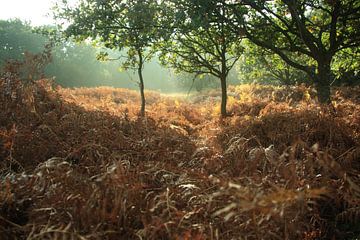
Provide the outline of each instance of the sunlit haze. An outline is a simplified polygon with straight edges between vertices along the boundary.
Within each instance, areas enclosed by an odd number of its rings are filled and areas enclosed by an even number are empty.
[[[24,21],[29,21],[32,25],[36,26],[43,25],[49,25],[54,23],[50,13],[51,12],[51,8],[54,4],[55,0],[11,0],[9,1],[5,0],[1,0],[0,9],[0,19],[3,20],[18,18]]]

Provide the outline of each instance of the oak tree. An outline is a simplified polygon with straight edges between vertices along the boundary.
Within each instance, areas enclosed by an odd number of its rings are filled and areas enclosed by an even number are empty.
[[[319,101],[323,103],[330,103],[330,87],[333,77],[331,69],[332,62],[337,53],[349,48],[358,48],[360,45],[360,1],[356,0],[266,0],[243,0],[239,1],[227,1],[227,5],[233,12],[236,17],[228,19],[228,23],[232,25],[234,30],[241,36],[245,36],[254,43],[277,54],[288,64],[293,67],[306,72],[315,84],[318,94]],[[294,54],[303,56],[311,59],[304,64],[297,61],[293,58]],[[244,18],[243,11],[244,7],[248,12]]]
[[[221,114],[224,118],[227,114],[226,108],[227,102],[227,77],[230,71],[238,59],[241,51],[240,44],[241,39],[231,30],[229,25],[222,19],[217,18],[215,13],[219,8],[221,16],[228,17],[229,12],[225,5],[221,2],[211,5],[205,0],[172,0],[167,1],[168,9],[172,9],[171,15],[172,15],[171,25],[168,29],[172,30],[170,37],[159,45],[161,62],[166,65],[176,69],[177,71],[191,73],[197,75],[209,74],[218,78],[221,84],[222,97],[221,106]]]
[[[121,67],[127,70],[132,69],[137,71],[139,79],[139,86],[141,98],[141,106],[140,115],[145,116],[145,101],[143,72],[144,64],[152,58],[154,52],[151,47],[160,33],[157,30],[157,22],[159,21],[158,12],[159,5],[157,0],[81,0],[78,5],[73,6],[69,5],[67,0],[63,0],[63,4],[57,6],[56,12],[57,18],[63,19],[67,20],[70,24],[65,30],[66,36],[73,37],[80,41],[92,41],[109,49],[122,51],[126,49],[127,53]],[[104,53],[98,57],[102,60],[109,60],[108,54]]]

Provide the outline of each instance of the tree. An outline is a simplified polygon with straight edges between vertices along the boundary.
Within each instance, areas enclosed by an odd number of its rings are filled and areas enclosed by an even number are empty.
[[[34,53],[38,53],[42,51],[47,39],[43,36],[39,34],[35,34],[32,30],[31,26],[27,23],[17,19],[13,20],[0,20],[0,65],[4,63],[8,59],[14,59],[19,60],[23,58],[23,54],[27,51],[30,51]]]
[[[45,72],[47,76],[55,76],[57,84],[66,87],[93,86],[106,85],[122,87],[133,87],[127,73],[121,73],[117,70],[119,66],[114,62],[100,62],[96,60],[96,56],[99,50],[86,43],[76,43],[69,40],[64,42],[60,42],[52,48],[52,62],[46,66]],[[40,54],[48,43],[53,42],[55,36],[51,35],[55,27],[43,26],[39,28],[34,28],[25,22],[16,19],[7,21],[0,21],[0,69],[9,60],[23,60],[26,52],[34,54]],[[119,78],[125,79],[129,81],[118,81]],[[156,65],[159,73],[160,67]],[[88,71],[82,71],[85,67]]]
[[[160,34],[156,27],[159,20],[158,13],[158,9],[159,5],[157,0],[109,0],[105,1],[93,0],[81,0],[77,6],[72,7],[64,0],[65,5],[57,6],[56,12],[57,18],[69,20],[70,24],[65,31],[67,37],[74,37],[80,41],[90,40],[107,48],[121,51],[127,49],[127,55],[118,57],[126,59],[121,65],[125,70],[132,69],[137,71],[139,79],[139,86],[141,98],[141,106],[140,115],[145,116],[145,102],[143,71],[144,65],[154,55],[151,46]],[[108,54],[104,53],[99,56],[99,60],[109,60]]]
[[[254,43],[277,54],[288,64],[293,67],[306,72],[315,84],[318,94],[319,101],[323,103],[330,103],[330,87],[333,76],[331,71],[331,67],[334,56],[339,52],[348,48],[356,48],[360,46],[360,1],[356,0],[305,0],[301,1],[293,0],[244,0],[240,1],[229,1],[227,5],[237,17],[228,19],[228,23],[232,25],[239,35],[245,36]],[[295,54],[307,57],[311,60],[304,64],[298,62],[291,57]],[[248,10],[245,18],[242,11],[244,7]]]
[[[167,2],[172,10],[172,26],[167,28],[173,30],[168,40],[159,44],[160,52],[160,59],[162,63],[175,69],[180,72],[185,72],[197,75],[209,74],[216,77],[220,80],[222,93],[221,110],[221,114],[224,118],[227,114],[226,108],[227,102],[227,76],[239,57],[240,48],[238,48],[240,41],[237,35],[231,30],[229,25],[225,21],[217,19],[214,14],[216,8],[220,9],[221,13],[224,17],[228,17],[228,10],[222,2],[218,2],[213,5],[207,5],[208,1],[202,0],[172,0]]]

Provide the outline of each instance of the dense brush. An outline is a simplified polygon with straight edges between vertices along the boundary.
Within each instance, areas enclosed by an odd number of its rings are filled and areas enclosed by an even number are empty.
[[[136,92],[115,88],[73,89],[54,88],[49,81],[43,80],[25,85],[19,81],[8,82],[0,80],[0,103],[3,108],[0,114],[1,173],[0,196],[0,233],[3,239],[246,239],[355,239],[360,233],[359,221],[360,209],[360,150],[360,117],[359,100],[355,96],[359,89],[338,88],[334,92],[333,110],[319,105],[313,97],[313,90],[303,87],[279,88],[248,85],[230,88],[229,106],[232,116],[226,119],[218,119],[218,102],[214,103],[219,93],[215,91],[210,94],[177,98],[147,91],[148,104],[146,119],[137,117],[139,99]]]

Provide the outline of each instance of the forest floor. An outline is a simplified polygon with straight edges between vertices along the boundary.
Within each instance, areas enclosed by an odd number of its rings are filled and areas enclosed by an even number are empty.
[[[137,91],[105,87],[69,89],[54,87],[46,80],[42,80],[28,86],[16,81],[10,82],[0,81],[0,170],[0,235],[2,239],[204,239],[354,239],[360,236],[360,87],[333,89],[333,108],[319,105],[314,98],[314,91],[305,87],[281,87],[248,85],[229,87],[228,111],[232,115],[224,119],[219,118],[220,93],[214,90],[185,97],[176,97],[150,91],[146,92],[147,104],[146,118],[138,118],[139,102]]]

